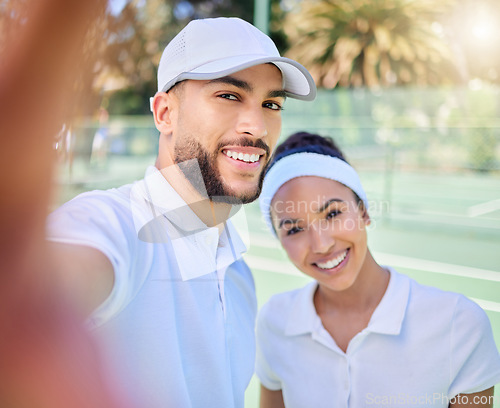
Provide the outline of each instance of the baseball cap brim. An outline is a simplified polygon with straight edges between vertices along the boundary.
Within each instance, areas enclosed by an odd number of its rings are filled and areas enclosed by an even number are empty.
[[[206,63],[195,68],[188,72],[184,72],[178,75],[162,87],[162,91],[166,91],[180,81],[189,79],[194,80],[209,80],[219,78],[258,65],[268,63],[272,63],[278,67],[282,73],[284,90],[289,97],[307,101],[313,101],[316,95],[316,87],[314,81],[308,71],[299,63],[285,57],[279,57],[256,55],[239,55],[220,59]]]

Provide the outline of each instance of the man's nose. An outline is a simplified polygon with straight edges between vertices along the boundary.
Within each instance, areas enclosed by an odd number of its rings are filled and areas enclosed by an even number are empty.
[[[262,138],[268,135],[267,125],[264,114],[264,108],[261,106],[246,106],[240,113],[239,118],[238,116],[237,130],[239,134],[252,136],[256,138]]]

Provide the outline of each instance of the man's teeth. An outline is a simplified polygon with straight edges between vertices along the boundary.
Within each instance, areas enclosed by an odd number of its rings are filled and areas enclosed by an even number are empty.
[[[229,150],[224,150],[223,152],[229,157],[234,159],[239,160],[246,162],[254,163],[260,159],[260,155],[256,154],[246,154],[235,152],[233,152]]]
[[[347,250],[342,254],[341,254],[335,258],[325,263],[316,263],[317,266],[322,269],[331,269],[335,267],[341,263],[345,258],[347,254]]]

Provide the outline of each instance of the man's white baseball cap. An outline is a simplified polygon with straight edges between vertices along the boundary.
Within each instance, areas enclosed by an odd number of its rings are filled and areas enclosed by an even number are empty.
[[[249,23],[238,18],[228,18],[220,17],[194,20],[181,30],[167,46],[162,55],[158,70],[158,92],[166,92],[177,83],[185,79],[198,80],[208,80],[218,78],[264,63],[274,63],[282,72],[284,89],[288,97],[304,100],[313,100],[316,95],[316,87],[313,79],[305,67],[293,60],[281,56],[272,40],[266,35]]]

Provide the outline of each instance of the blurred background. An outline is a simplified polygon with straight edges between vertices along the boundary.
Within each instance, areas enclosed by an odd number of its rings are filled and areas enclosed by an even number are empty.
[[[334,137],[359,172],[371,203],[372,226],[369,233],[370,245],[378,262],[393,266],[421,282],[468,295],[487,311],[500,349],[500,69],[500,3],[496,0],[266,0],[246,1],[224,0],[110,0],[106,13],[94,23],[83,49],[86,67],[73,84],[74,103],[67,107],[67,120],[52,142],[57,162],[53,207],[86,190],[111,188],[141,178],[147,165],[154,164],[159,138],[149,111],[149,99],[156,91],[156,70],[163,48],[174,35],[192,19],[219,16],[237,16],[253,23],[272,37],[283,55],[297,60],[310,70],[320,90],[314,103],[287,100],[283,114],[283,138],[300,129]],[[253,269],[260,306],[274,293],[302,286],[309,280],[295,270],[265,227],[255,203],[244,208],[249,243],[248,262]],[[30,0],[0,0],[0,51],[23,22]],[[257,407],[258,385],[254,378],[247,393],[247,407]]]

